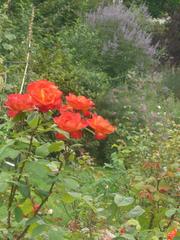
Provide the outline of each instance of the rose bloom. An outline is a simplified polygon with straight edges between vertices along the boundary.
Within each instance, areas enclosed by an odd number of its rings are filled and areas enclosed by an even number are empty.
[[[81,117],[80,113],[68,112],[64,112],[63,114],[59,116],[54,118],[54,122],[58,125],[59,128],[67,132],[69,132],[72,138],[79,139],[82,137],[82,129],[86,127],[87,126],[87,122],[83,119]],[[58,135],[57,133],[56,136],[62,139],[62,134]]]
[[[33,110],[34,108],[34,104],[30,95],[28,94],[9,94],[7,100],[5,103],[6,108],[7,106],[8,111],[7,113],[9,117],[14,117],[18,114],[22,112],[29,111]]]
[[[176,237],[177,233],[177,229],[172,230],[169,234],[168,232],[167,239],[168,240],[172,240]]]
[[[72,112],[73,112],[73,108],[71,106],[67,105],[61,105],[59,109],[59,111],[61,114],[65,112],[69,112],[67,111]]]
[[[90,112],[87,112],[95,106],[95,105],[93,101],[89,99],[84,96],[77,96],[73,94],[70,93],[67,97],[66,95],[66,100],[68,105],[72,107],[73,109],[82,111],[84,114],[88,116],[89,115],[88,113]]]
[[[27,92],[31,95],[36,106],[41,112],[46,112],[50,110],[58,109],[60,107],[61,103],[61,99],[62,93],[54,83],[50,82],[47,80],[37,80],[39,81],[32,82],[28,84],[27,88]]]
[[[111,125],[108,120],[105,119],[101,116],[94,114],[91,119],[88,119],[87,122],[90,127],[95,131],[95,138],[99,140],[104,139],[108,136],[107,135],[112,133],[117,129]]]

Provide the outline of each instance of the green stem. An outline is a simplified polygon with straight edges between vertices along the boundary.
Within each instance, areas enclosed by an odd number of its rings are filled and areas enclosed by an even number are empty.
[[[56,182],[53,182],[49,190],[48,194],[42,201],[36,212],[34,214],[32,218],[33,218],[38,215],[38,214],[40,210],[48,200],[51,195],[53,191],[54,185],[55,187]],[[21,231],[20,235],[15,238],[17,240],[23,239],[30,227],[30,225],[26,226],[22,232]],[[61,161],[59,166],[57,174],[54,176],[56,177],[60,174],[63,164],[63,162]]]
[[[11,217],[12,211],[11,209],[14,199],[17,189],[17,185],[18,184],[14,183],[11,188],[11,190],[8,203],[8,211],[7,224],[7,228],[10,228],[11,226]],[[33,140],[36,128],[32,133],[30,140],[28,152],[26,158],[26,160],[29,156],[31,152]],[[22,164],[22,165],[19,172],[19,177],[17,178],[17,182],[20,182],[25,165],[26,161],[25,160]]]

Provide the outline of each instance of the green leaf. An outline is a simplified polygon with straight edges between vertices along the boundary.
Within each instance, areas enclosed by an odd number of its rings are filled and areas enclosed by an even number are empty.
[[[139,223],[136,219],[131,219],[126,222],[127,225],[132,227],[133,226],[137,227],[136,228],[136,230],[140,231],[141,229],[141,227]]]
[[[28,115],[27,122],[30,127],[30,128],[34,129],[37,128],[37,127],[39,123],[40,117],[38,112],[32,112],[32,113]]]
[[[48,149],[50,153],[55,152],[59,152],[63,150],[64,150],[65,146],[63,141],[56,141],[58,142],[51,143],[48,148]]]
[[[126,197],[119,194],[116,194],[114,198],[114,201],[115,203],[118,207],[127,206],[133,203],[134,199],[131,197]]]
[[[20,153],[20,151],[14,149],[7,146],[5,146],[1,148],[0,151],[0,160],[3,160],[7,158],[15,159]]]
[[[23,218],[23,214],[22,210],[18,207],[14,209],[14,213],[16,222],[20,222]]]
[[[48,234],[48,240],[55,240],[66,239],[64,238],[65,232],[64,230],[59,228],[60,229],[54,229],[49,231]]]
[[[30,197],[30,191],[29,186],[25,185],[27,184],[20,183],[19,186],[19,190],[23,197],[27,198]]]
[[[127,215],[129,218],[133,218],[141,216],[145,211],[141,206],[137,206],[135,207],[127,213]]]
[[[25,224],[25,226],[29,226],[33,224],[39,222],[37,221],[41,221],[41,218],[38,216],[34,217],[33,217],[27,220]]]
[[[129,234],[123,234],[123,238],[129,240],[135,240],[134,236],[133,236]]]
[[[47,162],[44,160],[45,161],[32,162],[28,162],[26,165],[26,171],[30,178],[32,184],[39,188],[43,189],[45,192],[49,187],[48,185],[50,184],[49,180],[50,180],[49,176],[50,172],[50,169],[46,166]]]
[[[69,137],[69,133],[65,131],[64,132],[61,128],[60,130],[56,125],[53,125],[52,128],[57,132],[63,135],[68,139]]]
[[[13,34],[8,32],[4,34],[5,38],[9,40],[10,41],[14,40],[15,38],[16,40],[16,36]]]
[[[19,207],[22,211],[24,215],[28,215],[28,214],[32,213],[33,209],[33,205],[31,199],[27,198],[23,203],[19,204]]]
[[[7,218],[7,213],[8,215],[7,211],[7,207],[3,205],[1,206],[0,207],[0,211],[1,221],[6,218]]]
[[[69,190],[75,190],[79,188],[79,183],[73,179],[71,178],[65,178],[64,181],[65,187]]]
[[[39,156],[45,157],[49,155],[50,151],[49,153],[49,149],[50,143],[46,143],[36,148],[36,150],[35,154]]]
[[[7,172],[1,172],[0,175],[0,193],[1,193],[5,192],[8,188],[9,184],[8,186],[8,181],[12,180],[11,179],[11,174]]]
[[[177,209],[175,208],[174,208],[167,210],[165,213],[166,217],[170,218],[171,217],[176,213]]]
[[[13,46],[9,44],[5,43],[2,44],[2,45],[5,50],[12,50],[13,48]]]
[[[32,234],[32,237],[35,237],[39,235],[46,230],[47,226],[44,224],[36,224],[35,228],[34,226],[31,236]]]
[[[81,193],[75,192],[69,192],[67,193],[75,199],[81,199],[82,195]]]
[[[73,203],[75,200],[75,198],[71,196],[71,195],[67,193],[63,193],[62,195],[61,193],[61,198],[64,203],[69,204]]]

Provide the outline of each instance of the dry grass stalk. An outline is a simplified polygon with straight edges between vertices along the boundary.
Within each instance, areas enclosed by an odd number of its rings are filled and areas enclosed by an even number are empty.
[[[22,81],[20,91],[21,94],[23,91],[23,89],[25,82],[28,70],[30,57],[31,53],[32,40],[33,34],[33,25],[35,13],[35,8],[36,7],[32,6],[32,12],[29,25],[28,38],[28,47],[26,59],[26,63],[25,67]]]

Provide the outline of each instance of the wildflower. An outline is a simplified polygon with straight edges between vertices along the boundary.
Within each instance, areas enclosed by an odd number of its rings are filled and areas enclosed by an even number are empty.
[[[108,136],[107,135],[112,133],[117,129],[111,125],[108,120],[105,119],[101,116],[94,114],[91,119],[88,119],[87,122],[90,127],[95,131],[95,138],[99,140],[104,139]]]
[[[18,114],[25,111],[29,111],[33,110],[34,106],[34,104],[30,95],[28,94],[9,94],[7,100],[5,103],[6,108],[7,106],[8,111],[7,113],[9,117],[14,117]]]
[[[33,211],[34,213],[38,211],[40,207],[40,204],[34,204],[33,207]]]
[[[31,96],[37,108],[42,112],[46,112],[50,110],[57,109],[60,107],[61,103],[61,99],[62,93],[54,83],[50,82],[47,80],[40,80],[33,82],[29,83],[27,87],[27,91]]]
[[[119,234],[122,235],[126,233],[126,231],[125,227],[119,229]]]

